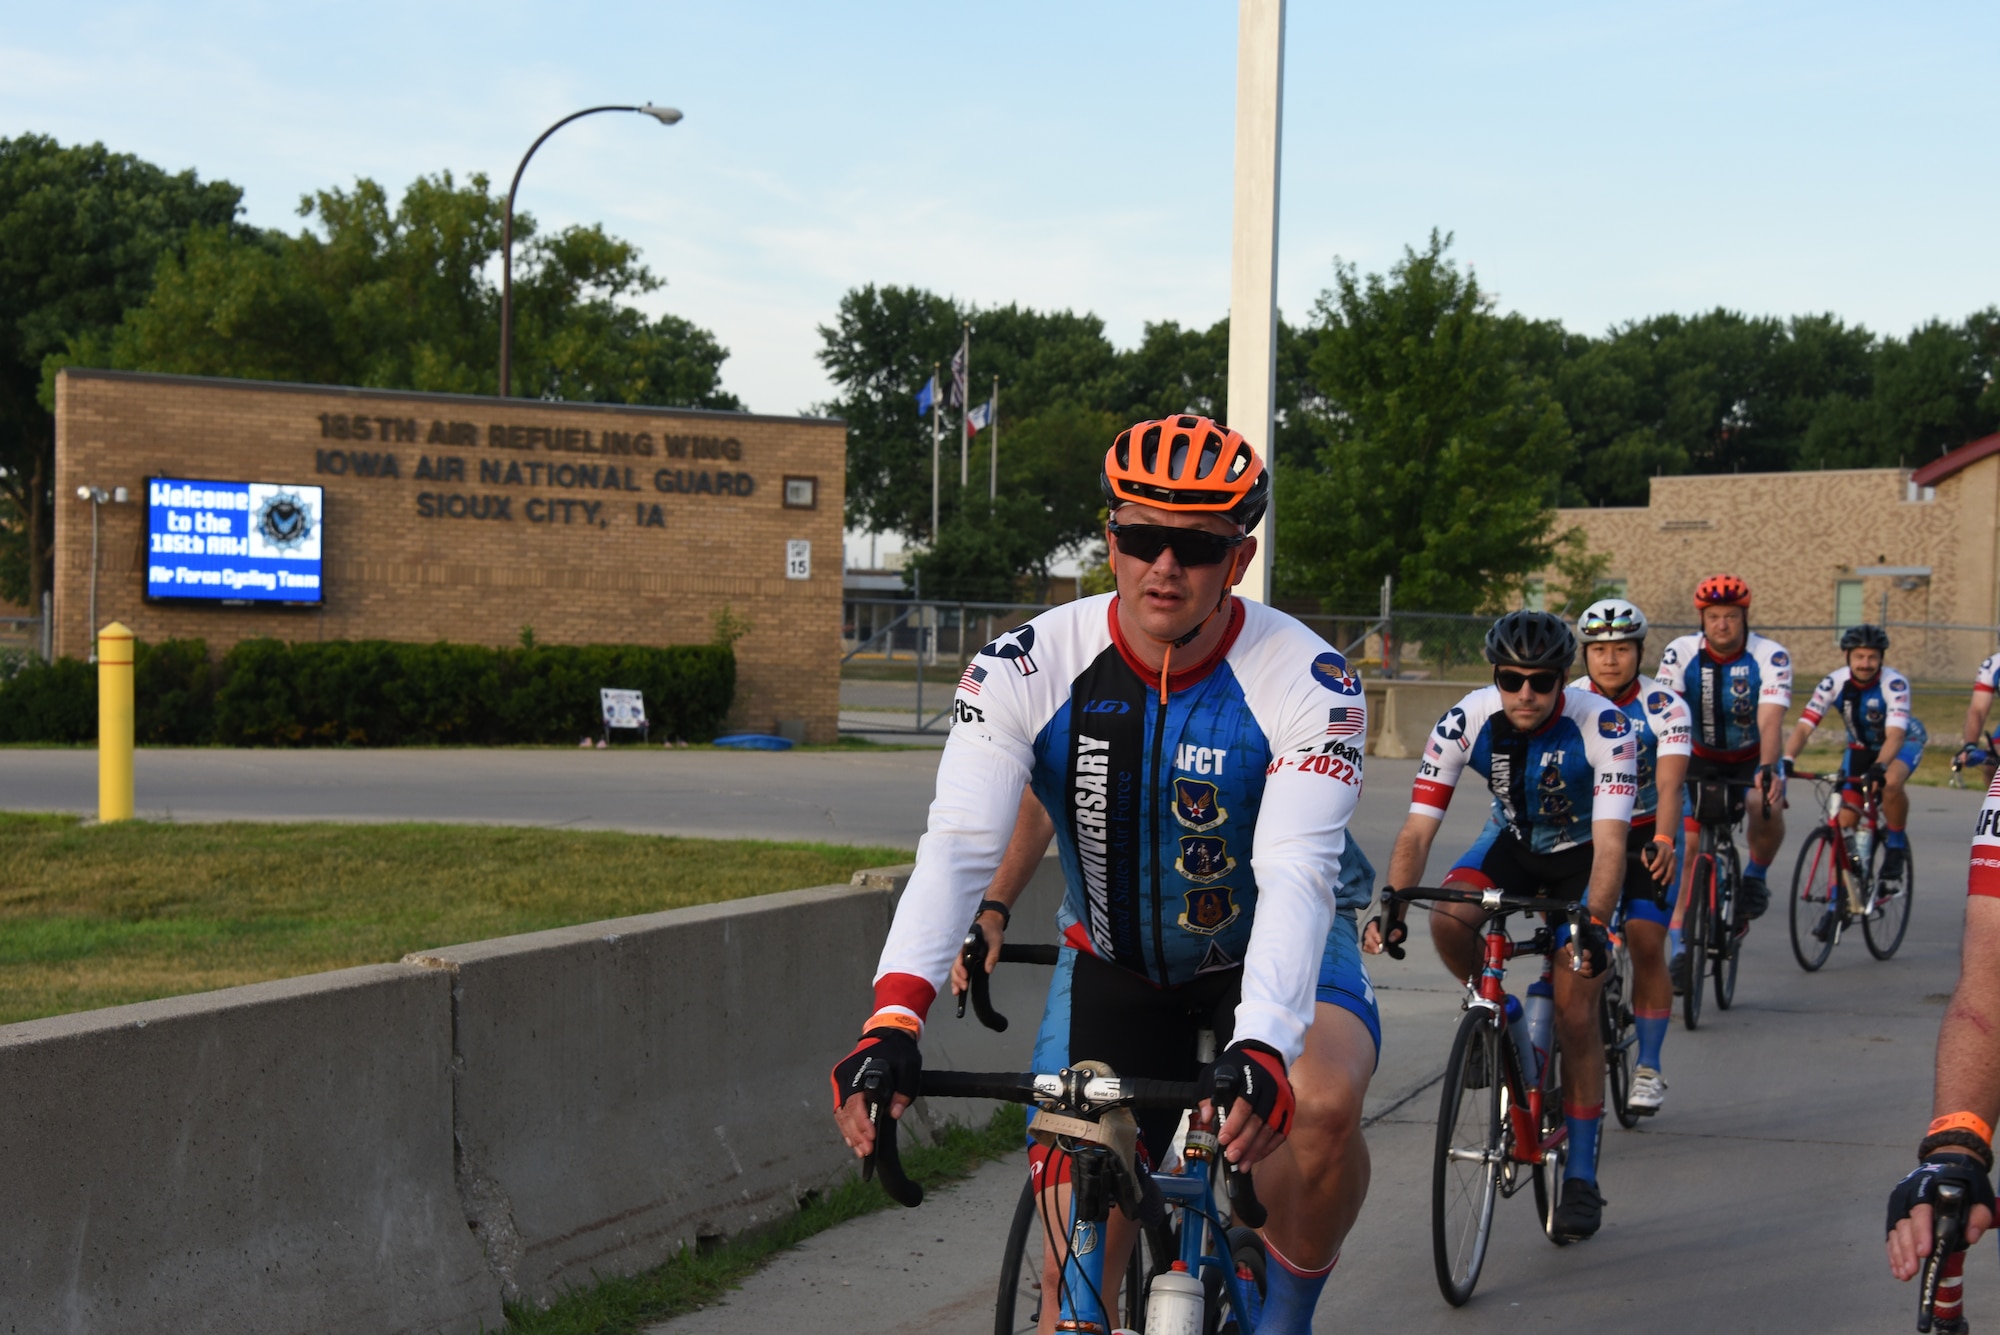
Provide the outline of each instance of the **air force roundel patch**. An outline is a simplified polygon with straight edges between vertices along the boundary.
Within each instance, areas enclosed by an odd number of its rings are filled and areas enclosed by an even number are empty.
[[[1004,632],[980,650],[979,655],[1011,661],[1021,676],[1032,675],[1038,670],[1030,654],[1036,639],[1033,625],[1025,624]]]
[[[1781,649],[1773,652],[1771,656],[1772,666],[1781,668],[1789,665],[1790,660],[1787,652]]]
[[[1625,736],[1630,730],[1630,720],[1622,711],[1605,710],[1598,717],[1598,729],[1601,735],[1607,738],[1616,739]]]
[[[1669,710],[1673,702],[1673,698],[1667,691],[1653,691],[1647,696],[1646,707],[1650,713],[1663,713]]]
[[[1351,671],[1341,655],[1333,650],[1316,656],[1311,665],[1313,677],[1321,685],[1339,695],[1348,696],[1362,695],[1363,688],[1359,677]]]

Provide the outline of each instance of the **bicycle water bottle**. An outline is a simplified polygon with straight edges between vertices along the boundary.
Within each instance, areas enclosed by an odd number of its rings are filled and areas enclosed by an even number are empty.
[[[1202,1335],[1204,1315],[1204,1286],[1189,1274],[1186,1262],[1175,1260],[1169,1270],[1157,1272],[1150,1285],[1145,1316],[1145,1329],[1149,1335]]]
[[[1518,1065],[1525,1083],[1532,1087],[1538,1079],[1538,1061],[1521,1002],[1510,993],[1505,996],[1505,1008],[1508,1032],[1516,1049]]]
[[[1523,1078],[1531,1085],[1538,1084],[1550,1053],[1554,1003],[1551,983],[1546,972],[1530,985],[1523,1008],[1527,1022],[1527,1034],[1533,1050],[1533,1063],[1523,1071]]]

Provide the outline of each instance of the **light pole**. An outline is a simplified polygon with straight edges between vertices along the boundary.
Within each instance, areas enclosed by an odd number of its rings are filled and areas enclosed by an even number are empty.
[[[609,105],[590,108],[572,114],[554,123],[535,140],[521,160],[510,186],[503,223],[503,286],[498,397],[510,397],[511,363],[511,255],[514,202],[522,176],[529,161],[545,140],[563,126],[583,117],[604,112],[627,112],[649,115],[667,127],[677,123],[683,118],[680,110],[647,104],[641,106]]]
[[[123,504],[129,501],[129,493],[126,487],[118,487],[109,492],[104,489],[81,484],[76,491],[77,498],[92,503],[92,539],[89,588],[89,640],[91,647],[88,661],[94,665],[97,660],[97,647],[98,627],[96,617],[96,602],[99,544],[99,516],[102,505],[109,503]]]

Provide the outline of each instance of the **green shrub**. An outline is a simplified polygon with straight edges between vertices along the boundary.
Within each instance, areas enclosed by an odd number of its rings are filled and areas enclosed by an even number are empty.
[[[241,641],[215,664],[202,640],[174,641],[136,647],[136,739],[147,744],[262,746],[565,743],[599,732],[601,712],[598,691],[606,686],[643,691],[656,737],[710,741],[734,699],[735,660],[728,646],[549,646],[529,641],[519,648],[367,641],[287,644],[270,638]],[[96,672],[73,659],[27,665],[0,681],[0,741],[85,743],[96,738]]]

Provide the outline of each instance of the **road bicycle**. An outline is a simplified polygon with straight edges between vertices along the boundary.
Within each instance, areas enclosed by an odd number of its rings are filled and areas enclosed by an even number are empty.
[[[1821,793],[1827,819],[1808,834],[1800,849],[1794,875],[1789,916],[1793,951],[1799,965],[1808,972],[1819,970],[1846,929],[1859,921],[1868,951],[1879,961],[1893,957],[1907,932],[1914,884],[1914,850],[1905,847],[1898,876],[1890,879],[1879,874],[1885,851],[1881,839],[1881,786],[1843,773],[1824,774],[1796,771],[1794,777],[1815,781]],[[1857,816],[1855,826],[1844,827],[1842,814]]]
[[[1525,954],[1552,957],[1557,948],[1553,929],[1541,924],[1527,941],[1510,938],[1507,922],[1514,913],[1561,913],[1575,936],[1585,916],[1580,901],[1461,887],[1419,887],[1384,891],[1385,902],[1471,903],[1485,912],[1482,970],[1477,980],[1469,980],[1460,1021],[1443,1076],[1432,1176],[1433,1258],[1439,1290],[1450,1305],[1461,1306],[1470,1299],[1485,1261],[1497,1201],[1531,1185],[1542,1230],[1558,1246],[1568,1241],[1554,1230],[1553,1215],[1567,1151],[1567,1128],[1562,1109],[1560,1045],[1552,1022],[1545,1055],[1537,1050],[1525,1019],[1510,1022],[1503,983],[1508,960]],[[1401,945],[1391,945],[1388,952],[1401,959]]]
[[[1702,1015],[1704,978],[1711,980],[1717,1006],[1727,1011],[1733,1003],[1742,937],[1737,918],[1742,880],[1741,859],[1734,842],[1734,831],[1746,808],[1746,789],[1717,778],[1690,779],[1691,810],[1701,830],[1686,885],[1688,905],[1681,928],[1688,973],[1682,997],[1682,1018],[1686,1029],[1697,1030]]]
[[[1222,1157],[1214,1131],[1189,1125],[1179,1141],[1176,1160],[1168,1171],[1150,1170],[1138,1152],[1134,1110],[1155,1108],[1189,1112],[1207,1096],[1202,1083],[1119,1077],[1100,1063],[1083,1062],[1055,1073],[923,1072],[921,1088],[926,1096],[995,1099],[1034,1106],[1028,1133],[1068,1159],[1071,1194],[1067,1248],[1058,1283],[1059,1330],[1112,1331],[1112,1310],[1123,1319],[1118,1329],[1201,1332],[1205,1335],[1253,1335],[1261,1306],[1266,1258],[1258,1233],[1266,1217],[1248,1173],[1238,1172]],[[1041,1193],[1027,1180],[1017,1204],[1003,1256],[994,1314],[995,1335],[1033,1330],[1040,1318],[1042,1258],[1037,1233],[1055,1241],[1047,1220],[1058,1198],[1051,1188]],[[868,1090],[878,1145],[862,1169],[879,1175],[891,1198],[911,1207],[921,1202],[923,1190],[903,1177],[892,1119],[876,1114],[886,1091]],[[961,950],[970,985],[959,1001],[961,1017],[968,999],[986,1027],[1004,1032],[1008,1019],[992,1007],[983,934],[975,926]],[[1113,1208],[1139,1223],[1139,1238],[1119,1283],[1106,1287],[1104,1229]],[[1002,946],[999,962],[1056,964],[1056,946]],[[1235,1093],[1226,1078],[1218,1083],[1218,1103],[1230,1107]],[[1220,1209],[1214,1189],[1218,1174],[1230,1209]],[[1213,1059],[1213,1035],[1204,1031],[1203,1060]]]
[[[1612,1109],[1621,1127],[1635,1129],[1645,1114],[1632,1108],[1629,1100],[1636,1059],[1637,1036],[1635,1015],[1631,1002],[1633,970],[1623,931],[1614,929],[1611,961],[1600,996],[1600,1024],[1607,1063],[1607,1079]]]

